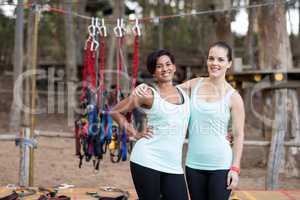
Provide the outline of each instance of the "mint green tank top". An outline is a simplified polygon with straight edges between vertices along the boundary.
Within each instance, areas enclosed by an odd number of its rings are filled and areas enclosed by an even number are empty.
[[[226,138],[228,132],[228,128],[230,117],[230,98],[235,90],[230,90],[220,101],[210,102],[197,98],[198,91],[201,87],[203,79],[198,81],[191,93],[191,112],[188,130],[189,130],[189,139],[186,166],[194,169],[207,170],[216,170],[229,169],[232,163],[232,149],[229,142]]]
[[[190,104],[188,95],[181,89],[177,87],[183,98],[183,103],[179,105],[170,103],[161,98],[158,92],[152,88],[154,97],[152,107],[149,109],[141,109],[146,113],[147,119],[147,126],[153,126],[153,137],[149,139],[142,138],[137,141],[132,151],[130,161],[139,165],[159,171],[174,174],[183,174],[182,161],[182,150],[187,130],[190,111]]]

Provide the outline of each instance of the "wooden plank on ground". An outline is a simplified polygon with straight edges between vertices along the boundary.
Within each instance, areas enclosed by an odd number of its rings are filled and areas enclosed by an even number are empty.
[[[73,200],[94,200],[98,198],[92,197],[93,196],[87,194],[87,192],[96,193],[100,195],[102,198],[102,196],[111,197],[116,197],[122,195],[121,193],[117,192],[111,192],[103,191],[102,189],[98,188],[70,188],[66,189],[60,189],[57,194],[57,196],[60,195],[65,195],[69,197]],[[32,195],[22,198],[22,200],[34,200],[38,199],[41,195],[48,193],[46,192],[40,192],[39,193],[37,188],[32,188],[37,191],[36,195]],[[1,198],[8,195],[12,193],[13,189],[6,188],[4,187],[0,187],[0,198]],[[130,200],[136,200],[137,198],[136,192],[133,190],[125,190],[123,191],[128,191],[130,196],[129,197]]]
[[[289,191],[290,195],[295,198],[295,199],[300,200],[300,191]]]
[[[289,191],[285,190],[263,191],[255,190],[240,190],[233,193],[235,194],[231,196],[230,200],[300,200],[300,190],[294,190]],[[76,188],[60,189],[57,195],[65,195],[69,197],[73,200],[93,200],[98,199],[86,194],[88,192],[97,193],[101,196],[114,197],[121,195],[121,193],[115,192],[106,192],[99,188],[78,188],[74,187]],[[0,187],[0,198],[9,194],[14,190],[3,187]],[[34,195],[29,196],[27,197],[21,199],[23,200],[36,200],[39,196],[43,194],[42,192],[38,192]],[[137,196],[135,191],[131,189],[132,190],[124,190],[129,192],[130,196],[129,197],[130,200],[137,200]],[[32,188],[35,189],[37,192],[37,188]]]
[[[284,191],[286,190],[278,191],[279,190],[273,191],[254,191],[248,190],[246,191],[238,191],[234,192],[237,194],[233,197],[235,198],[231,197],[231,200],[300,200],[300,191]]]

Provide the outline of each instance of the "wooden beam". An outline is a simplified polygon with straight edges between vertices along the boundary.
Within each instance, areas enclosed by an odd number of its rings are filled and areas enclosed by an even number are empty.
[[[230,75],[247,75],[264,74],[274,74],[278,73],[289,74],[300,74],[300,69],[294,68],[290,68],[292,69],[268,69],[254,70],[250,70],[238,72],[234,72],[229,74]]]
[[[244,143],[245,146],[270,146],[271,142],[270,141],[266,141],[252,140],[245,140]],[[285,141],[287,142],[284,142],[284,146],[295,147],[300,147],[300,142],[289,141]],[[188,143],[188,139],[186,139],[185,141],[186,145]]]
[[[42,137],[47,137],[54,138],[52,137],[65,138],[74,138],[74,134],[70,132],[62,132],[46,131],[35,131],[35,136]]]
[[[246,140],[248,141],[244,141],[244,145],[247,146],[270,146],[271,142],[267,141],[260,141],[250,140]],[[285,143],[284,141],[284,146],[295,147],[300,147],[300,143],[299,142],[295,142],[291,141],[290,143],[290,141],[286,141]]]
[[[16,135],[14,134],[1,134],[0,137],[0,141],[15,141],[16,137]]]
[[[34,134],[35,132],[34,137],[47,137],[52,138],[56,137],[61,138],[74,138],[74,137],[73,133],[69,132],[64,132],[46,131],[36,130],[35,129]],[[15,141],[17,137],[17,134],[13,133],[9,134],[0,134],[0,141]]]
[[[73,133],[69,132],[64,132],[46,131],[36,130],[35,133],[35,137],[43,137],[56,138],[54,137],[61,138],[74,138],[74,137]],[[271,142],[269,141],[250,140],[245,140],[244,143],[245,146],[270,146]],[[0,134],[0,141],[15,141],[16,137],[16,135],[14,134]],[[286,141],[285,143],[284,141],[284,146],[295,147],[300,147],[300,142],[290,141]],[[185,143],[188,143],[188,139],[187,140],[186,138]]]

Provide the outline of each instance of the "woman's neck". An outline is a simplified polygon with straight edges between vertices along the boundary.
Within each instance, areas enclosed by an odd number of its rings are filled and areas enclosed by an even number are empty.
[[[157,83],[157,87],[161,90],[166,90],[170,88],[174,87],[172,81],[168,82],[159,82]]]
[[[209,83],[212,84],[215,91],[216,92],[221,96],[223,96],[225,94],[226,88],[226,81],[225,77],[215,78],[209,77],[208,80]]]
[[[210,77],[208,77],[208,81],[210,82],[215,86],[220,89],[223,89],[225,85],[226,81],[225,77],[216,78]]]

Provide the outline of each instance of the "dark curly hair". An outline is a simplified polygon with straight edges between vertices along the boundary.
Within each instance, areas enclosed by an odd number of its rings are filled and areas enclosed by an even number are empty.
[[[150,74],[154,74],[156,67],[156,65],[158,58],[165,55],[169,57],[173,65],[174,63],[175,65],[175,59],[174,55],[169,52],[168,50],[164,49],[159,49],[149,54],[147,58],[147,68]]]

